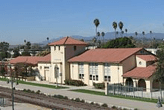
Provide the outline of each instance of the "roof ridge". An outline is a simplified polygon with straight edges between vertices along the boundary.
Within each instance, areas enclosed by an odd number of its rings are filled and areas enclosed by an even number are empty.
[[[69,37],[67,35],[65,42],[64,40],[64,45]]]

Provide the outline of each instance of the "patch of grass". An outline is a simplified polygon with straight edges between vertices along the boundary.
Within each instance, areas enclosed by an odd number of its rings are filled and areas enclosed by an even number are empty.
[[[72,91],[84,93],[92,94],[97,95],[105,95],[105,93],[103,92],[94,91],[90,90],[82,89],[78,89],[74,90],[69,90]]]
[[[122,95],[114,95],[110,94],[107,96],[111,97],[120,98],[132,100],[141,101],[155,103],[157,103],[158,100],[157,99],[143,98],[136,98],[135,96],[135,98],[127,96],[128,97],[126,97]],[[69,90],[71,91],[84,93],[96,95],[106,96],[104,92],[93,91],[91,90],[81,89],[78,89],[74,90]],[[163,101],[163,103],[164,103],[164,102]]]
[[[25,84],[35,86],[43,87],[55,89],[64,89],[69,87],[65,87],[59,86],[57,87],[54,85],[42,84],[29,82],[18,80],[18,84]],[[0,78],[1,81],[7,81],[9,79],[5,78]]]

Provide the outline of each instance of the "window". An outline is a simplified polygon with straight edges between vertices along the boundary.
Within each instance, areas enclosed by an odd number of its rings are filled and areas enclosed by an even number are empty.
[[[96,63],[90,63],[89,66],[90,80],[94,80],[98,81],[98,76],[99,78],[98,73],[98,64]]]
[[[74,51],[76,51],[76,46],[74,46]]]
[[[78,69],[79,79],[84,79],[84,64],[82,63],[78,63]]]
[[[60,46],[58,46],[59,48],[60,51]]]
[[[143,64],[141,63],[143,62],[139,61],[139,65]]]
[[[142,50],[139,52],[142,54],[144,54],[144,51]]]
[[[54,46],[54,52],[56,50],[56,46]]]
[[[111,81],[111,77],[109,76],[111,76],[110,72],[111,74],[110,68],[110,64],[108,63],[104,63],[104,81],[109,81],[110,82]]]
[[[47,66],[45,66],[44,69],[49,69],[49,67]]]

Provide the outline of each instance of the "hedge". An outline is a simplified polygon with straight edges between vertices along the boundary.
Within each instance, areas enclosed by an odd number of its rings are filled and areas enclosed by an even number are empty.
[[[68,79],[64,81],[66,85],[70,85],[79,86],[85,86],[87,85],[83,83],[85,82],[78,80],[74,80]]]
[[[93,86],[97,89],[105,89],[105,83],[93,83]]]

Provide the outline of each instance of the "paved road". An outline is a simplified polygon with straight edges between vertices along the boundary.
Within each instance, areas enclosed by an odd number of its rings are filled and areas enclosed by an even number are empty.
[[[137,108],[141,110],[163,110],[164,108],[165,107],[158,108],[156,107],[156,103],[152,103],[146,102],[136,101],[124,99],[117,98],[104,96],[94,95],[87,94],[83,93],[74,92],[72,91],[68,91],[68,89],[53,89],[41,87],[27,85],[23,84],[18,84],[20,85],[14,86],[18,89],[30,89],[35,91],[39,90],[43,93],[46,93],[51,95],[58,94],[69,97],[70,98],[78,98],[93,102],[96,102],[101,104],[103,103],[107,103],[109,107],[110,106],[118,106],[128,108]],[[10,87],[10,84],[5,83],[7,82],[0,81],[0,86],[9,87]],[[69,89],[78,89],[83,88],[81,87],[72,87]],[[91,91],[91,87],[84,87],[82,87],[87,89],[89,88]]]

